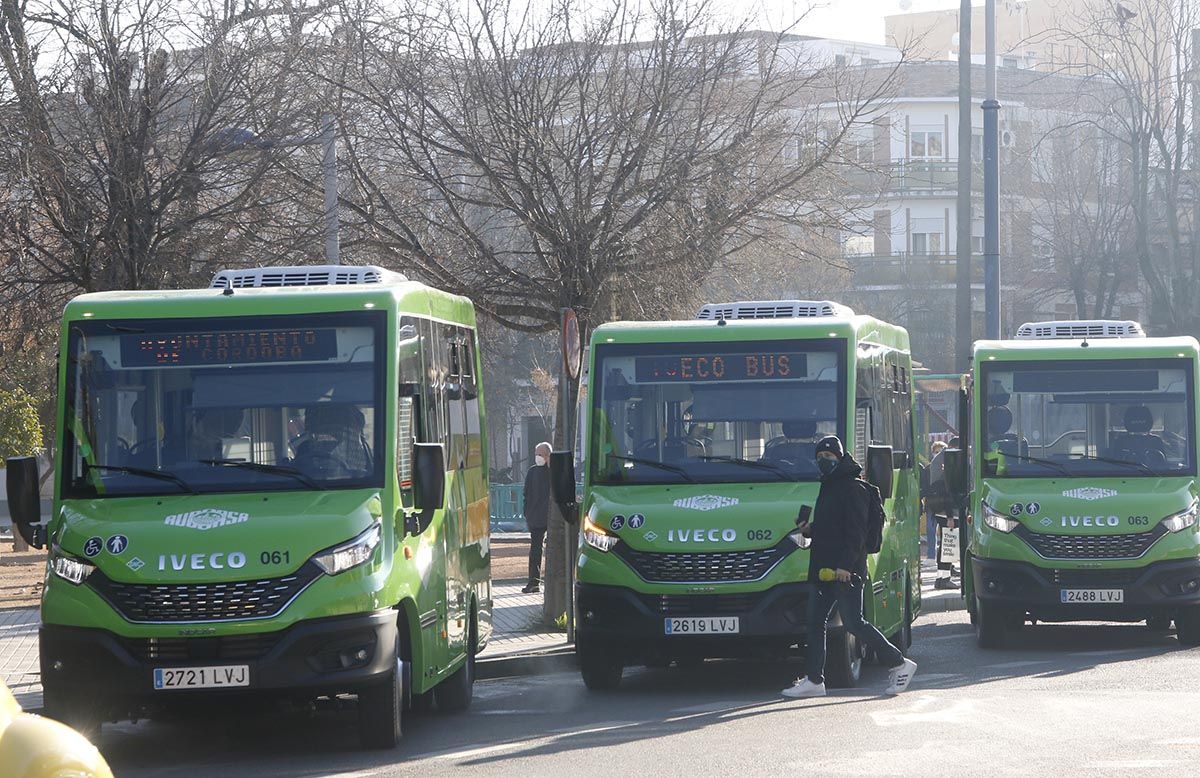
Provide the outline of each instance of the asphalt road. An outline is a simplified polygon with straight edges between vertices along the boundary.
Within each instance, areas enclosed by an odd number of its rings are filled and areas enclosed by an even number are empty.
[[[403,746],[391,753],[358,750],[352,710],[297,714],[229,711],[200,720],[109,725],[99,745],[118,776],[375,776],[453,773],[536,776],[755,774],[888,775],[1034,774],[1071,775],[1194,775],[1200,762],[1200,649],[1183,650],[1172,635],[1151,632],[1143,625],[1039,625],[1026,631],[1010,649],[990,653],[977,649],[964,613],[930,615],[917,623],[912,654],[921,669],[906,695],[885,698],[886,671],[870,666],[859,689],[833,692],[824,700],[784,701],[776,694],[799,670],[795,664],[709,662],[699,669],[627,670],[622,688],[615,693],[589,694],[575,672],[480,682],[471,712],[457,716],[428,715],[409,722]]]

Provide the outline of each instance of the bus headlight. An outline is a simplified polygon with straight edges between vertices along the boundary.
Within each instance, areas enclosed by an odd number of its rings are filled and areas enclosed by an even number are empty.
[[[1000,532],[1009,533],[1013,531],[1020,526],[1020,522],[994,510],[985,503],[982,506],[984,523],[991,528]]]
[[[620,542],[619,538],[594,522],[590,514],[585,518],[583,528],[583,540],[589,546],[601,552],[609,552]]]
[[[50,564],[54,574],[74,585],[79,585],[96,569],[94,565],[65,554],[56,546],[52,552]]]
[[[336,575],[367,562],[371,558],[374,549],[381,541],[381,525],[376,523],[349,541],[320,552],[311,558],[327,575]]]
[[[1197,523],[1197,515],[1200,508],[1200,501],[1193,500],[1189,507],[1183,510],[1165,517],[1162,521],[1163,526],[1171,532],[1179,532],[1193,526]]]

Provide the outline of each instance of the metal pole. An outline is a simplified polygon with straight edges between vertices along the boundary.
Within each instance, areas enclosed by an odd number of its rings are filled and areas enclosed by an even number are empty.
[[[575,640],[573,584],[576,544],[572,542],[578,536],[572,530],[574,526],[571,521],[565,521],[563,535],[564,547],[564,599],[567,643],[572,645]],[[563,437],[562,450],[573,450],[573,437],[571,419],[571,410],[570,371],[568,367],[566,349],[560,347],[560,382],[559,389],[560,415]],[[560,345],[565,343],[565,324],[567,316],[567,309],[560,309]]]
[[[987,339],[998,339],[1000,335],[1000,289],[998,169],[998,116],[1000,105],[996,98],[995,39],[995,0],[986,0],[985,11],[985,29],[986,47],[985,51],[986,89],[985,99],[982,104],[984,127],[983,145],[984,149],[984,201],[985,331]]]
[[[340,265],[338,202],[338,181],[335,124],[334,116],[327,114],[322,117],[323,173],[325,257],[327,264]]]
[[[959,37],[958,166],[956,215],[957,223],[956,252],[956,326],[955,369],[965,373],[969,368],[972,351],[973,332],[972,277],[972,229],[971,206],[973,197],[972,180],[972,117],[973,113],[971,75],[971,0],[961,0]]]

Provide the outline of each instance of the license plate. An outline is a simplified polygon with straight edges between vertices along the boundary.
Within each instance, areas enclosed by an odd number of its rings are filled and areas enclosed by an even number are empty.
[[[1061,603],[1124,603],[1124,591],[1120,589],[1060,589],[1060,595]]]
[[[183,668],[154,668],[154,689],[161,690],[236,687],[249,687],[249,665],[244,665],[226,666],[193,667]]]
[[[706,617],[674,618],[664,618],[664,635],[697,635],[720,634],[736,634],[740,632],[739,617]]]

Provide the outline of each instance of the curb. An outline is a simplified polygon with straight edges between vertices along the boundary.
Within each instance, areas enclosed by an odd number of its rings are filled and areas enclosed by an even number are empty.
[[[503,656],[492,658],[479,658],[476,662],[476,679],[487,680],[519,676],[538,675],[565,670],[572,670],[577,667],[574,648],[566,647],[543,651]]]
[[[966,601],[962,596],[956,595],[933,598],[922,598],[921,609],[921,614],[932,613],[940,613],[966,610]]]

